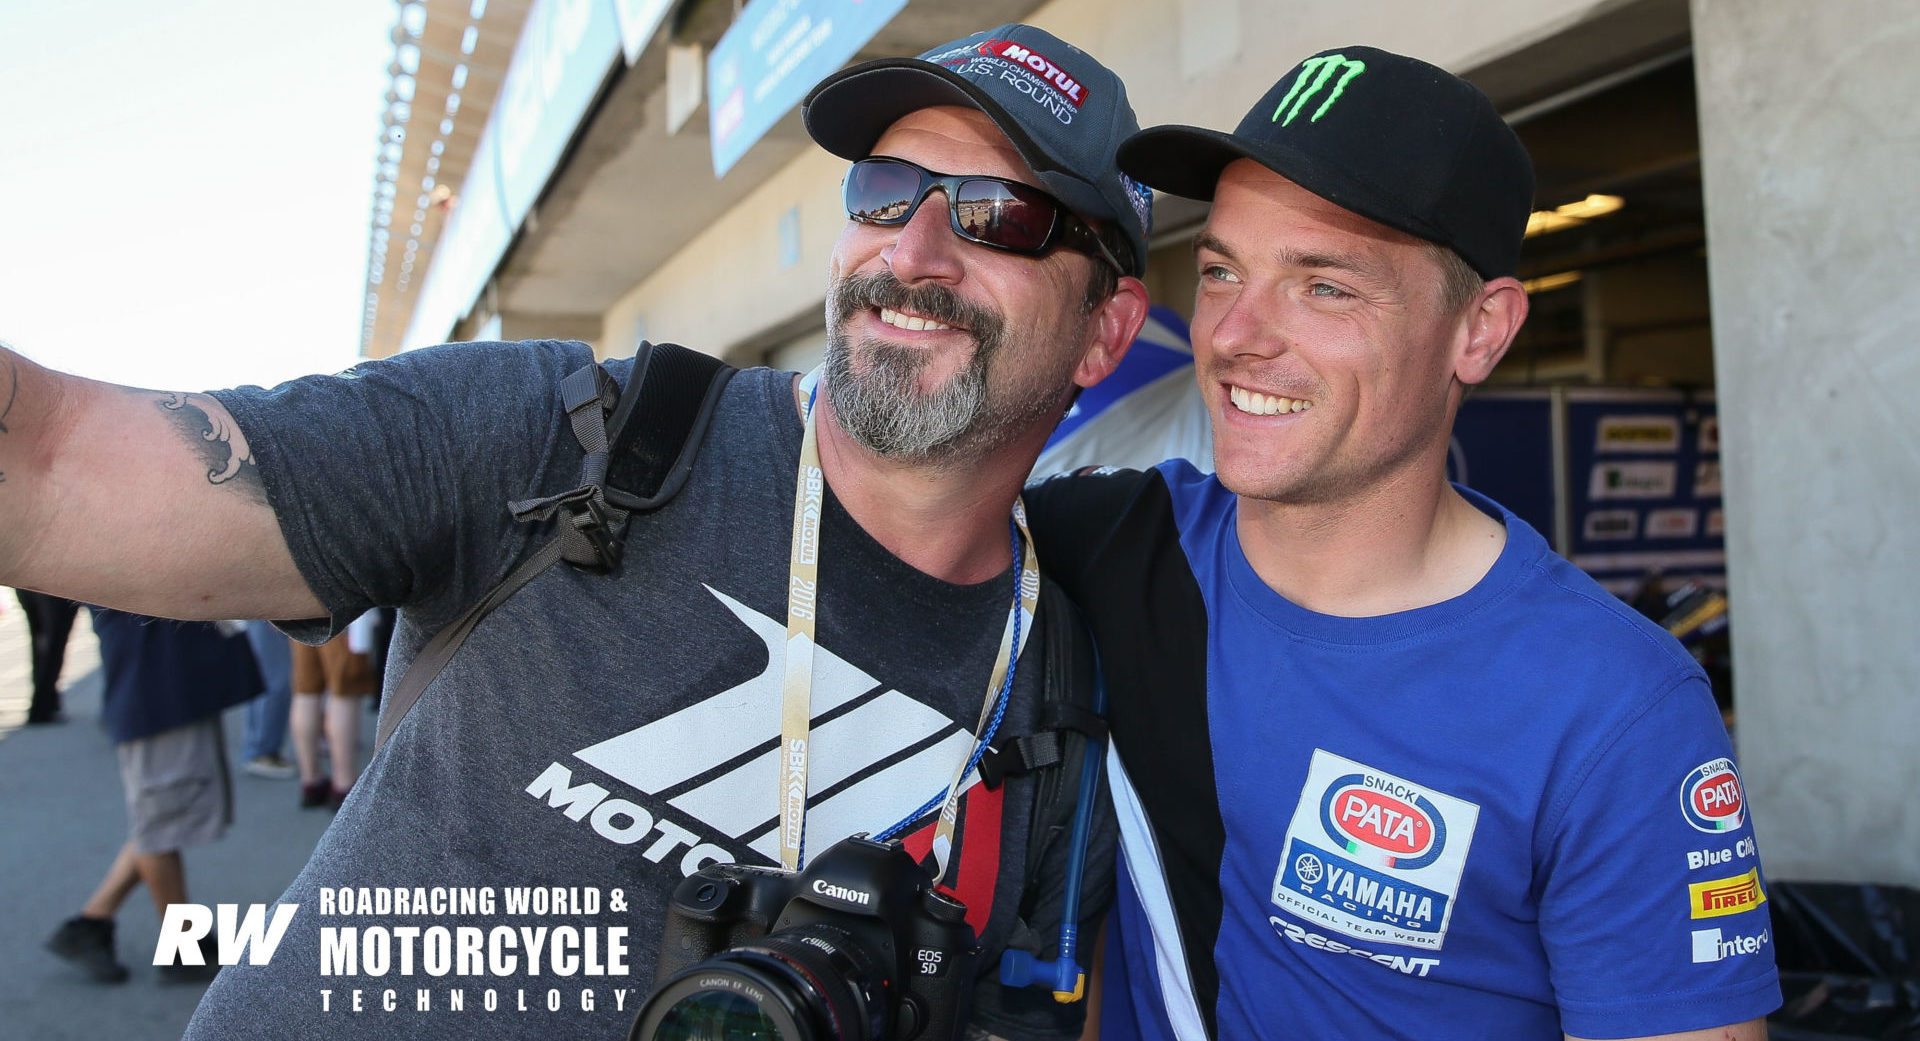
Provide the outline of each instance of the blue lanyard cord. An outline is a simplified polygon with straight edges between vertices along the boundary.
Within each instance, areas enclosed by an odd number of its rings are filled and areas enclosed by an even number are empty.
[[[1021,644],[1021,613],[1016,605],[1012,617],[1013,635],[1012,639],[1013,655],[996,699],[994,711],[984,732],[976,743],[962,776],[973,771],[993,740],[1007,710],[1020,656]],[[949,794],[944,785],[940,792],[906,817],[877,835],[875,841],[885,841],[896,837],[914,823],[941,805]],[[1023,550],[1017,526],[1009,519],[1011,537],[1014,579],[1018,590],[1023,562]]]

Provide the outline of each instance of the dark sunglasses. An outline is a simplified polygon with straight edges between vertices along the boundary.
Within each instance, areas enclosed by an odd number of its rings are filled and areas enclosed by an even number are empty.
[[[1016,181],[984,175],[951,175],[935,173],[903,159],[871,156],[853,163],[843,183],[843,203],[851,221],[884,226],[902,225],[910,220],[931,191],[941,189],[947,198],[950,228],[962,239],[995,249],[1027,256],[1041,256],[1058,244],[1103,259],[1123,276],[1127,270],[1086,223],[1041,189]]]

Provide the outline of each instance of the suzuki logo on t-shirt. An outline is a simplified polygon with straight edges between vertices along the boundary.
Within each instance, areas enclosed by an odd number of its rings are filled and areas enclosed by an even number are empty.
[[[656,864],[672,854],[686,875],[713,861],[735,859],[727,847],[736,843],[774,863],[778,860],[776,789],[782,771],[781,718],[785,625],[708,586],[708,590],[766,646],[767,665],[758,675],[650,723],[578,750],[573,757],[657,801],[622,800],[558,762],[532,781],[526,791],[612,841],[635,845]],[[883,689],[880,681],[819,644],[814,652],[805,849],[808,859],[853,832],[877,832],[907,816],[945,787],[972,745],[972,735],[953,720],[896,689]],[[998,855],[997,791],[988,836],[976,835],[975,849],[962,852]],[[669,809],[711,832],[695,835],[667,819]],[[969,774],[962,792],[973,790],[979,776]]]

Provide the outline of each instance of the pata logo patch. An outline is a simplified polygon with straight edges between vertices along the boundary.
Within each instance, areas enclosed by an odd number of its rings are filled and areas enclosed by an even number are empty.
[[[1688,823],[1701,832],[1716,833],[1736,830],[1744,825],[1746,817],[1743,788],[1733,760],[1723,757],[1702,764],[1691,771],[1683,782],[1681,790],[1682,809]]]
[[[1312,924],[1315,928],[1381,944],[1396,944],[1432,950],[1441,949],[1478,817],[1477,805],[1322,750],[1316,750],[1287,833],[1284,858],[1277,869],[1271,899],[1277,907]]]

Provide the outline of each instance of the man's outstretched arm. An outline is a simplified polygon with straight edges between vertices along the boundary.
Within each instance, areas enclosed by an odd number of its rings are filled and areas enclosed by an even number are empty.
[[[209,395],[160,392],[121,387],[53,372],[0,345],[0,582],[145,614],[181,618],[306,618],[326,614],[292,561],[244,436],[225,407]]]

